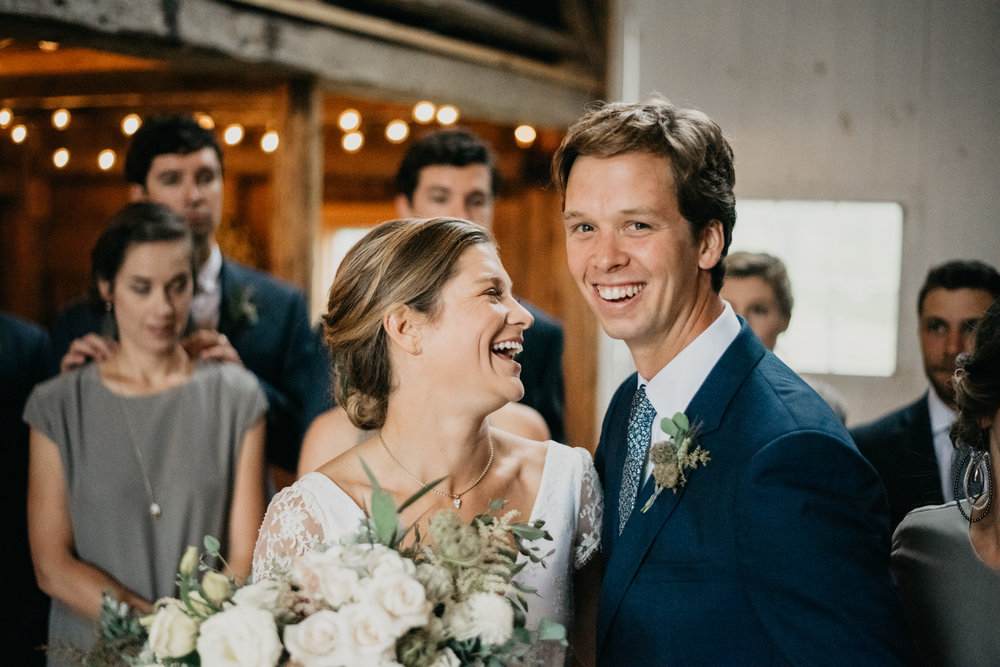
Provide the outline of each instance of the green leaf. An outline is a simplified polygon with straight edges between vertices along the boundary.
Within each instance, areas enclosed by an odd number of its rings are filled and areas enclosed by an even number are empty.
[[[566,639],[566,632],[565,628],[562,624],[543,618],[538,625],[538,638],[541,640],[554,640],[561,641]]]
[[[395,547],[396,537],[398,530],[398,515],[393,496],[382,489],[373,473],[362,459],[361,464],[370,481],[372,489],[371,514],[377,539],[382,544],[389,547]]]
[[[688,430],[690,425],[689,419],[683,412],[678,412],[673,416],[672,420],[680,429],[684,430]]]
[[[677,426],[671,419],[665,418],[661,420],[661,430],[669,436],[674,438],[678,433],[679,431]]]
[[[219,557],[221,544],[218,539],[210,535],[206,535],[203,540],[205,548],[209,555],[215,557]]]

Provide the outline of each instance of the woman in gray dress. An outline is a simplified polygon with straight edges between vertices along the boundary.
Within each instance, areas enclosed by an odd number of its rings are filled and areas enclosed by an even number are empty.
[[[977,326],[973,353],[960,357],[954,381],[958,414],[951,430],[952,442],[961,447],[956,472],[956,496],[968,499],[937,506],[921,507],[908,513],[894,534],[892,560],[908,617],[926,665],[1000,665],[1000,508],[993,506],[998,480],[995,464],[1000,461],[1000,301],[995,301]]]
[[[87,649],[92,642],[104,591],[146,613],[157,598],[174,594],[177,565],[187,545],[200,545],[207,533],[219,538],[233,576],[249,575],[254,544],[264,509],[264,415],[267,403],[255,377],[237,364],[195,361],[180,344],[187,324],[195,279],[191,233],[178,214],[160,204],[138,203],[125,206],[111,221],[92,251],[92,274],[96,288],[118,330],[119,342],[108,359],[70,371],[37,386],[23,413],[31,428],[29,476],[29,539],[39,586],[53,598],[49,635],[50,661],[58,662],[61,647]]]

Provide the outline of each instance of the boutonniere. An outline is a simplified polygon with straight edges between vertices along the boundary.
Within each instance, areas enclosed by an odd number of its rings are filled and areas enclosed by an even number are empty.
[[[227,300],[230,319],[237,328],[256,324],[258,320],[258,311],[256,303],[253,300],[254,288],[249,285],[243,285],[232,289]]]
[[[650,451],[650,458],[653,465],[653,474],[655,485],[653,494],[642,508],[643,513],[647,512],[664,489],[671,489],[674,493],[688,481],[685,471],[694,469],[700,464],[703,468],[710,461],[709,452],[696,443],[700,425],[691,426],[688,418],[684,413],[678,412],[671,418],[661,420],[661,428],[667,435],[669,439],[652,444]]]

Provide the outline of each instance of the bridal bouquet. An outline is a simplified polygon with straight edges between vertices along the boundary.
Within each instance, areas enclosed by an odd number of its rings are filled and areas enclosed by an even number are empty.
[[[131,665],[303,665],[388,665],[450,667],[461,665],[499,666],[522,660],[533,642],[550,640],[565,643],[565,629],[558,623],[542,622],[535,634],[525,629],[526,595],[535,592],[520,585],[515,578],[525,564],[517,556],[540,562],[539,548],[526,543],[539,539],[550,539],[541,522],[519,523],[516,510],[500,515],[501,501],[466,525],[454,511],[439,510],[430,520],[431,545],[423,545],[415,528],[415,542],[404,548],[398,513],[424,494],[425,488],[397,509],[390,494],[383,491],[369,472],[373,488],[371,514],[352,538],[321,546],[293,561],[289,569],[274,571],[274,578],[238,587],[230,579],[204,565],[192,546],[181,560],[178,576],[179,597],[158,600],[155,614],[136,620],[127,607],[106,598],[101,620],[103,644]],[[206,536],[206,553],[218,557],[219,541]]]

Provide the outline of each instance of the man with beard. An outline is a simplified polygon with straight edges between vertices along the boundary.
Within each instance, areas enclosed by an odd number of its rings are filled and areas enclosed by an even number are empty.
[[[880,473],[889,500],[891,526],[893,530],[911,509],[955,500],[953,464],[957,457],[948,433],[955,413],[952,381],[957,355],[970,352],[975,325],[1000,293],[1000,274],[993,267],[978,261],[953,260],[932,268],[926,278],[918,298],[919,337],[925,373],[932,387],[916,401],[871,423],[852,429],[851,434],[859,449]]]

